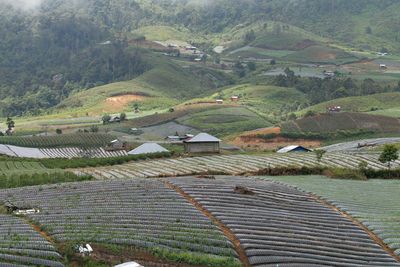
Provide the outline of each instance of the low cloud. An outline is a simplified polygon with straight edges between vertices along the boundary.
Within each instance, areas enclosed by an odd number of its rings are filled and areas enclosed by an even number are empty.
[[[0,0],[0,8],[4,8],[6,5],[10,5],[16,8],[24,10],[33,10],[38,8],[41,4],[43,0]]]

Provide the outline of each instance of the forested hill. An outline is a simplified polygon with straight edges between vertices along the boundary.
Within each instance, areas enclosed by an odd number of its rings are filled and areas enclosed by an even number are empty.
[[[257,21],[278,21],[297,26],[318,35],[358,48],[375,50],[383,47],[391,51],[399,51],[398,42],[400,38],[400,2],[396,0],[228,0],[42,0],[36,7],[22,5],[30,0],[0,0],[0,113],[14,115],[26,112],[34,113],[57,104],[75,90],[79,90],[106,83],[134,78],[152,67],[150,63],[143,59],[142,51],[128,46],[127,41],[131,32],[143,26],[154,25],[167,25],[175,27],[184,27],[196,35],[209,36],[225,32],[239,24],[247,24]]]

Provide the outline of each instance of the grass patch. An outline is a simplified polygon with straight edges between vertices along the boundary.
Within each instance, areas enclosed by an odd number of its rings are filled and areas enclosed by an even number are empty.
[[[299,115],[304,115],[307,111],[311,110],[319,113],[326,112],[328,107],[337,106],[341,106],[342,110],[346,112],[370,112],[370,114],[382,115],[386,115],[391,112],[386,110],[394,109],[395,111],[396,108],[400,109],[400,92],[393,92],[391,93],[384,93],[362,96],[358,96],[341,98],[325,102],[315,105],[309,107],[299,112]],[[398,115],[400,116],[400,111],[398,111]]]
[[[46,173],[24,174],[0,175],[0,189],[15,188],[29,186],[41,185],[62,183],[71,182],[89,181],[93,179],[93,177],[87,175],[83,176],[79,176],[69,172],[58,172],[54,173]]]

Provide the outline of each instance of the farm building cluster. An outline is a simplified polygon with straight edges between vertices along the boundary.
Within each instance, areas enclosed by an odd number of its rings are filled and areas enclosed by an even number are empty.
[[[169,41],[163,42],[159,41],[154,42],[160,45],[161,45],[167,49],[168,49],[168,52],[166,52],[162,53],[166,56],[175,57],[185,57],[190,59],[195,62],[201,62],[205,60],[207,56],[202,50],[195,46],[185,42],[171,41]]]

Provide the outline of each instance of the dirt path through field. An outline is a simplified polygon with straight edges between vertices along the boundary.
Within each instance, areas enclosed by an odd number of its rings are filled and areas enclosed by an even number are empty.
[[[242,263],[244,267],[249,267],[251,266],[246,253],[244,249],[243,249],[239,240],[233,232],[232,230],[219,220],[213,215],[196,200],[184,191],[179,187],[173,184],[168,181],[162,180],[167,187],[174,190],[178,193],[194,206],[203,214],[208,217],[211,221],[221,229],[226,237],[231,241],[234,246],[234,248],[238,255],[239,259]]]

